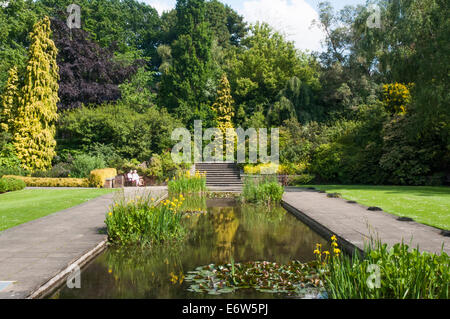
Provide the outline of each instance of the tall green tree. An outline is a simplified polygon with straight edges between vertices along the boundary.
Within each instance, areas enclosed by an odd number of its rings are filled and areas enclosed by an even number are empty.
[[[383,180],[393,183],[412,184],[437,183],[442,182],[445,175],[449,176],[450,156],[450,113],[448,106],[450,102],[448,74],[450,65],[448,36],[450,28],[449,18],[450,8],[448,1],[442,0],[379,0],[374,2],[380,9],[380,27],[368,27],[366,22],[371,13],[367,6],[347,7],[336,14],[329,3],[322,3],[319,8],[320,24],[327,34],[327,50],[321,54],[321,102],[327,110],[334,110],[339,117],[353,118],[368,105],[377,105],[382,98],[382,86],[389,87],[394,83],[412,84],[411,96],[405,91],[401,98],[411,100],[404,115],[391,114],[381,117],[378,125],[372,129],[378,135],[376,143],[360,144],[352,153],[361,155],[361,163],[369,159],[373,166],[381,167],[388,178]],[[351,144],[346,139],[344,145]],[[348,174],[341,170],[343,176]],[[358,167],[352,164],[348,167]]]
[[[45,7],[48,15],[65,21],[67,17],[66,7],[74,2],[81,7],[81,24],[82,29],[90,34],[92,40],[98,43],[102,48],[113,46],[115,47],[116,55],[124,59],[132,60],[142,57],[150,57],[152,60],[157,58],[156,49],[160,41],[160,21],[158,13],[155,8],[141,1],[131,0],[80,0],[76,1],[70,0],[37,0],[41,5]]]
[[[297,50],[292,42],[286,41],[282,35],[272,29],[268,24],[258,24],[251,27],[251,35],[242,40],[242,44],[246,49],[237,50],[232,56],[227,70],[230,78],[233,95],[239,108],[237,114],[246,114],[250,115],[258,111],[267,114],[270,105],[275,102],[280,91],[283,90],[288,80],[295,76],[305,83],[314,87],[319,87],[317,65],[312,57]],[[238,118],[237,122],[244,120]]]
[[[213,73],[211,54],[212,35],[205,17],[205,0],[179,0],[176,7],[177,17],[177,29],[178,37],[171,45],[172,50],[171,54],[173,61],[168,71],[162,74],[159,96],[161,105],[165,107],[187,123],[196,115],[202,117],[202,105],[209,109],[215,92],[215,85],[217,75]]]
[[[40,170],[44,170],[49,167],[54,156],[56,143],[55,138],[55,123],[57,119],[58,87],[58,66],[56,61],[57,49],[50,37],[51,35],[50,20],[46,17],[35,24],[30,35],[31,43],[29,50],[29,57],[24,78],[24,84],[21,90],[18,102],[17,116],[14,125],[14,132],[13,143],[15,147],[17,156],[21,162],[21,166],[28,171]]]
[[[212,0],[205,2],[205,16],[214,37],[217,41],[219,46],[225,48],[231,46],[240,46],[242,40],[246,35],[248,31],[248,27],[242,16],[229,6],[217,0]],[[161,42],[164,44],[170,44],[178,37],[177,28],[178,22],[176,9],[166,12],[164,12],[161,17]]]
[[[268,118],[271,125],[281,125],[284,121],[294,117],[301,123],[305,124],[314,120],[321,120],[323,115],[323,110],[321,106],[315,103],[315,93],[308,84],[302,82],[298,77],[295,76],[290,79],[287,82],[284,89],[279,92],[276,102],[272,105],[268,111]]]

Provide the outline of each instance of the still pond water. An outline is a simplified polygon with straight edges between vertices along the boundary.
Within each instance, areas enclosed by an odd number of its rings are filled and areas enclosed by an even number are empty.
[[[284,263],[294,260],[305,262],[314,260],[313,251],[317,242],[326,245],[325,240],[295,217],[280,207],[270,211],[260,207],[238,204],[232,199],[193,199],[192,207],[197,207],[209,213],[196,215],[189,218],[189,234],[187,240],[180,244],[149,249],[133,248],[109,248],[81,271],[81,289],[70,289],[64,284],[51,298],[160,298],[169,299],[173,298],[188,299],[211,298],[286,298],[285,295],[265,293],[247,289],[239,290],[234,293],[215,296],[200,294],[188,291],[190,284],[183,280],[174,280],[203,265],[229,263],[232,259],[236,262],[265,261]]]

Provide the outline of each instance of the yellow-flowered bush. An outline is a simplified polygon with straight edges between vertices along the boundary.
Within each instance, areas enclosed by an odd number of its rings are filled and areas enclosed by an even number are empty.
[[[105,184],[106,179],[111,178],[113,178],[117,176],[117,170],[114,168],[103,168],[105,169],[100,169],[94,170],[90,172],[89,181],[89,185],[92,187],[102,188]]]
[[[406,85],[399,83],[393,83],[391,84],[387,84],[383,85],[383,102],[387,111],[393,114],[405,114],[409,105],[411,101],[411,97],[410,90],[414,84],[411,83]]]
[[[266,164],[250,165],[245,165],[244,168],[244,173],[249,175],[268,174],[277,174],[279,169],[280,165],[273,163],[264,163]]]
[[[244,173],[250,175],[268,174],[291,175],[295,175],[303,173],[307,169],[307,165],[304,163],[292,164],[294,163],[288,164],[283,164],[267,163],[265,164],[252,165],[250,164],[244,166]]]
[[[6,175],[2,178],[12,178],[24,181],[27,187],[89,187],[89,183],[88,179],[84,178],[46,178],[32,177],[16,176],[10,175]]]

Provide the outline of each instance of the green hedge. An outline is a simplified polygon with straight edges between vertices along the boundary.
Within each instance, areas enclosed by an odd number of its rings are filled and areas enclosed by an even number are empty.
[[[21,190],[25,188],[26,186],[25,182],[21,180],[13,178],[0,178],[0,193],[4,193],[14,191]]]

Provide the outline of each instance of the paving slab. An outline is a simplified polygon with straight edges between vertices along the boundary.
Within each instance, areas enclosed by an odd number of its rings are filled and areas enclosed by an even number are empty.
[[[325,236],[336,234],[348,252],[356,247],[360,250],[364,249],[364,244],[369,244],[371,239],[379,239],[390,246],[403,241],[411,247],[424,251],[440,254],[443,245],[443,251],[450,255],[450,238],[442,236],[439,229],[415,222],[406,222],[398,221],[397,216],[381,211],[369,211],[368,207],[358,204],[351,204],[340,198],[329,198],[326,194],[311,190],[296,188],[287,188],[283,198],[283,205],[316,230]]]
[[[147,187],[136,189],[132,188],[98,197],[82,204],[0,232],[0,282],[13,282],[8,285],[4,284],[0,286],[0,299],[17,299],[26,298],[82,256],[95,248],[106,239],[104,219],[109,207],[116,199],[123,197],[130,199],[136,196],[153,196],[158,199],[167,192],[166,188],[154,187]]]

